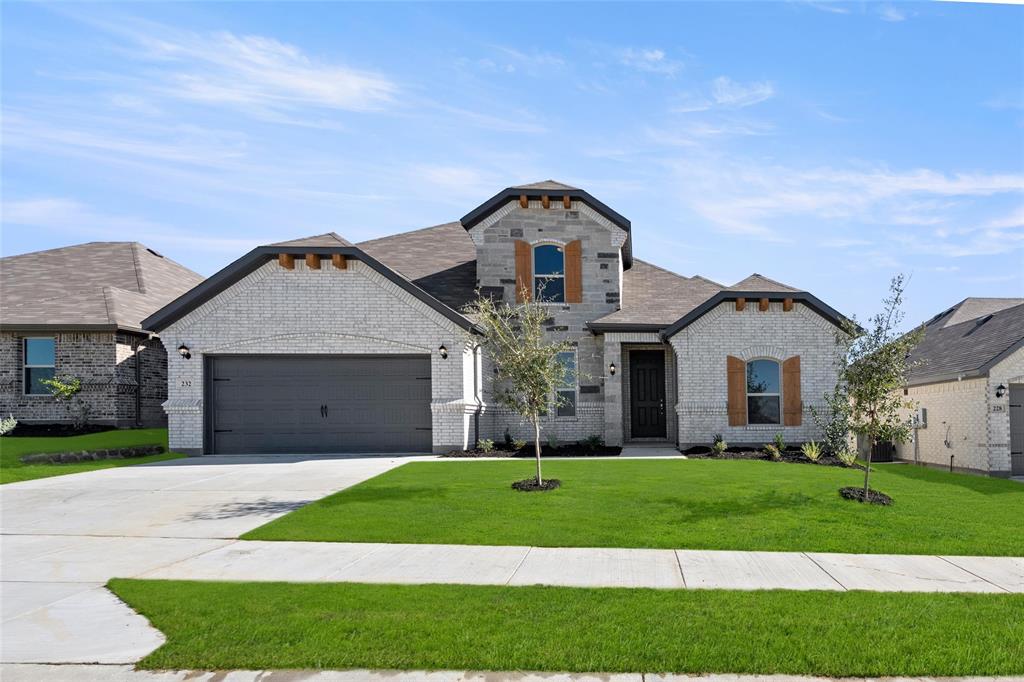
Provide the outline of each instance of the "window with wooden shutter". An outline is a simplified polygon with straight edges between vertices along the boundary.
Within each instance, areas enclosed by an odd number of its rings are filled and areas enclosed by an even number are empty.
[[[730,426],[741,426],[746,424],[746,364],[742,359],[732,356],[727,356],[727,376],[728,422]]]
[[[565,245],[565,302],[570,303],[582,303],[582,247],[581,240],[575,240]]]
[[[801,385],[801,374],[800,356],[795,356],[783,361],[783,417],[785,426],[798,426],[802,424],[802,405],[800,383]]]
[[[528,242],[518,239],[515,243],[515,300],[520,303],[531,299],[532,279],[532,249]]]

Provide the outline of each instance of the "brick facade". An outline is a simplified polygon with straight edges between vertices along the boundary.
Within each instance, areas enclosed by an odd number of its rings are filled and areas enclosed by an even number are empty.
[[[55,339],[55,374],[77,376],[82,382],[81,398],[90,408],[89,421],[96,423],[124,426],[161,426],[167,422],[161,406],[166,397],[166,355],[159,339],[130,333],[60,331],[51,333],[34,333],[0,332],[0,415],[12,414],[21,422],[69,422],[67,410],[50,395],[24,395],[23,338],[49,336]],[[136,375],[136,361],[141,369],[141,376]]]

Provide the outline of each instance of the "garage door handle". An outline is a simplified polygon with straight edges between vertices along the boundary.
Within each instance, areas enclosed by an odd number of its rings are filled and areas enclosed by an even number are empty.
[[[321,405],[320,408],[321,417],[326,419],[326,405]]]

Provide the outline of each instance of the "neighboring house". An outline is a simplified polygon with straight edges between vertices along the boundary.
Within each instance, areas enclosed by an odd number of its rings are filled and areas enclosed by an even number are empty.
[[[924,338],[911,355],[912,366],[905,395],[925,410],[923,422],[915,430],[915,441],[897,446],[897,458],[997,476],[1024,476],[1024,298],[968,298],[926,322]]]
[[[166,355],[160,341],[143,328],[141,320],[201,282],[203,277],[136,242],[95,242],[9,257],[0,259],[0,415],[12,414],[23,422],[60,422],[69,419],[66,411],[39,381],[53,376],[72,375],[82,380],[81,397],[90,408],[90,421],[120,426],[159,425],[167,421],[161,406],[166,399]]]
[[[489,399],[493,372],[474,341],[474,322],[460,312],[479,292],[511,302],[542,290],[551,313],[547,333],[576,344],[561,360],[573,371],[559,393],[566,403],[548,416],[543,428],[565,442],[597,434],[611,444],[646,441],[681,445],[708,444],[718,432],[731,442],[761,445],[779,431],[791,443],[818,436],[807,409],[834,387],[837,373],[835,335],[844,318],[813,296],[756,274],[729,288],[700,277],[683,277],[632,257],[631,222],[581,189],[551,181],[506,189],[455,222],[353,245],[334,233],[258,247],[143,322],[173,347],[185,347],[189,357],[170,354],[168,413],[172,448],[189,453],[270,452],[446,451],[471,445],[480,437],[528,436],[530,427]]]

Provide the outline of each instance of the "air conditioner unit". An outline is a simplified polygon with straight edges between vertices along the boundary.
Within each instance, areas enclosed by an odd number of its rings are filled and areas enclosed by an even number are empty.
[[[913,427],[917,429],[922,429],[927,428],[927,408],[919,407],[914,416],[913,423]]]

